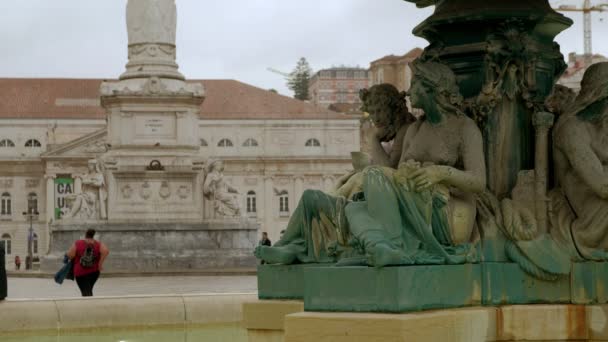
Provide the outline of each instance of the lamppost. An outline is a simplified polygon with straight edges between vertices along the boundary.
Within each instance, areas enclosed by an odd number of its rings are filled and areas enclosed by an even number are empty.
[[[32,247],[34,235],[33,226],[33,220],[37,218],[39,214],[34,208],[29,208],[27,212],[23,212],[24,217],[28,219],[30,224],[28,234],[28,256],[26,259],[26,270],[31,270],[33,263],[33,252]]]

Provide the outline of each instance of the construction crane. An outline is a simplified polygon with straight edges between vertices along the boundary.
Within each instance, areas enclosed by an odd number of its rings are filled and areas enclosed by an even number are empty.
[[[585,0],[582,8],[572,5],[561,5],[553,9],[562,12],[582,12],[584,21],[584,45],[585,65],[588,66],[591,64],[593,51],[592,48],[592,27],[591,12],[601,12],[608,11],[608,3],[596,5],[592,5],[590,0]]]
[[[268,71],[281,75],[287,78],[290,78],[291,76],[291,74],[289,73],[283,72],[279,70],[272,68],[268,67],[270,68],[267,68]]]

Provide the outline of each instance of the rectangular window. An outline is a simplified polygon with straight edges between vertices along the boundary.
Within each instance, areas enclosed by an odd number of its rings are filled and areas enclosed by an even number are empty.
[[[248,197],[247,200],[247,212],[249,213],[253,213],[257,212],[256,203],[256,198],[254,197]]]
[[[10,216],[12,213],[11,203],[11,199],[9,198],[2,198],[1,203],[1,207],[0,214],[3,216]]]
[[[289,216],[289,200],[287,195],[281,195],[279,199],[280,200],[279,205],[279,212],[281,217],[288,216]]]
[[[12,252],[11,248],[12,250],[11,240],[0,240],[0,243],[3,244],[5,252],[6,255],[10,255]]]

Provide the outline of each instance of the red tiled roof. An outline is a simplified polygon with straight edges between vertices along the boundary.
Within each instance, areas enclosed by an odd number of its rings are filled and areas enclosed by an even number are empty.
[[[99,106],[99,87],[102,79],[30,79],[0,78],[0,118],[76,119],[105,119],[105,111]],[[352,119],[346,115],[334,112],[305,102],[281,95],[234,80],[188,80],[192,83],[200,82],[205,86],[206,98],[201,108],[201,119]]]
[[[404,55],[399,56],[393,55],[388,55],[376,60],[371,62],[371,64],[381,63],[386,62],[390,63],[397,62],[403,59],[410,59],[412,60],[417,58],[421,56],[424,51],[423,49],[417,47],[411,50]]]

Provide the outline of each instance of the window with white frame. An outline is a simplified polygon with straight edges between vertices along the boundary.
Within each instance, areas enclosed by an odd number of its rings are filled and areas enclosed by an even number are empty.
[[[254,191],[249,191],[247,194],[246,205],[247,214],[254,215],[257,213],[257,203],[256,192]]]
[[[226,138],[220,140],[217,146],[220,147],[233,147],[234,145],[232,141]]]
[[[305,144],[306,147],[320,147],[321,145],[319,140],[315,138],[310,138],[312,139],[308,139]]]
[[[289,216],[289,195],[287,191],[283,189],[283,191],[279,193],[279,215],[283,217],[284,216]]]
[[[259,146],[258,141],[252,138],[248,138],[243,144],[244,147],[255,147]]]
[[[15,145],[13,141],[9,139],[4,139],[0,140],[0,148],[10,148],[15,147]]]
[[[2,244],[4,248],[5,252],[6,255],[10,255],[12,252],[12,247],[11,236],[8,234],[3,234],[0,240],[0,244]]]
[[[206,140],[204,139],[200,139],[200,146],[203,147],[208,147],[208,144]]]
[[[35,139],[28,139],[25,144],[25,147],[32,148],[38,148],[42,146],[40,142],[41,141],[39,141]]]
[[[11,197],[10,193],[5,192],[1,195],[0,200],[0,216],[2,216],[6,217],[12,215],[12,204]]]

